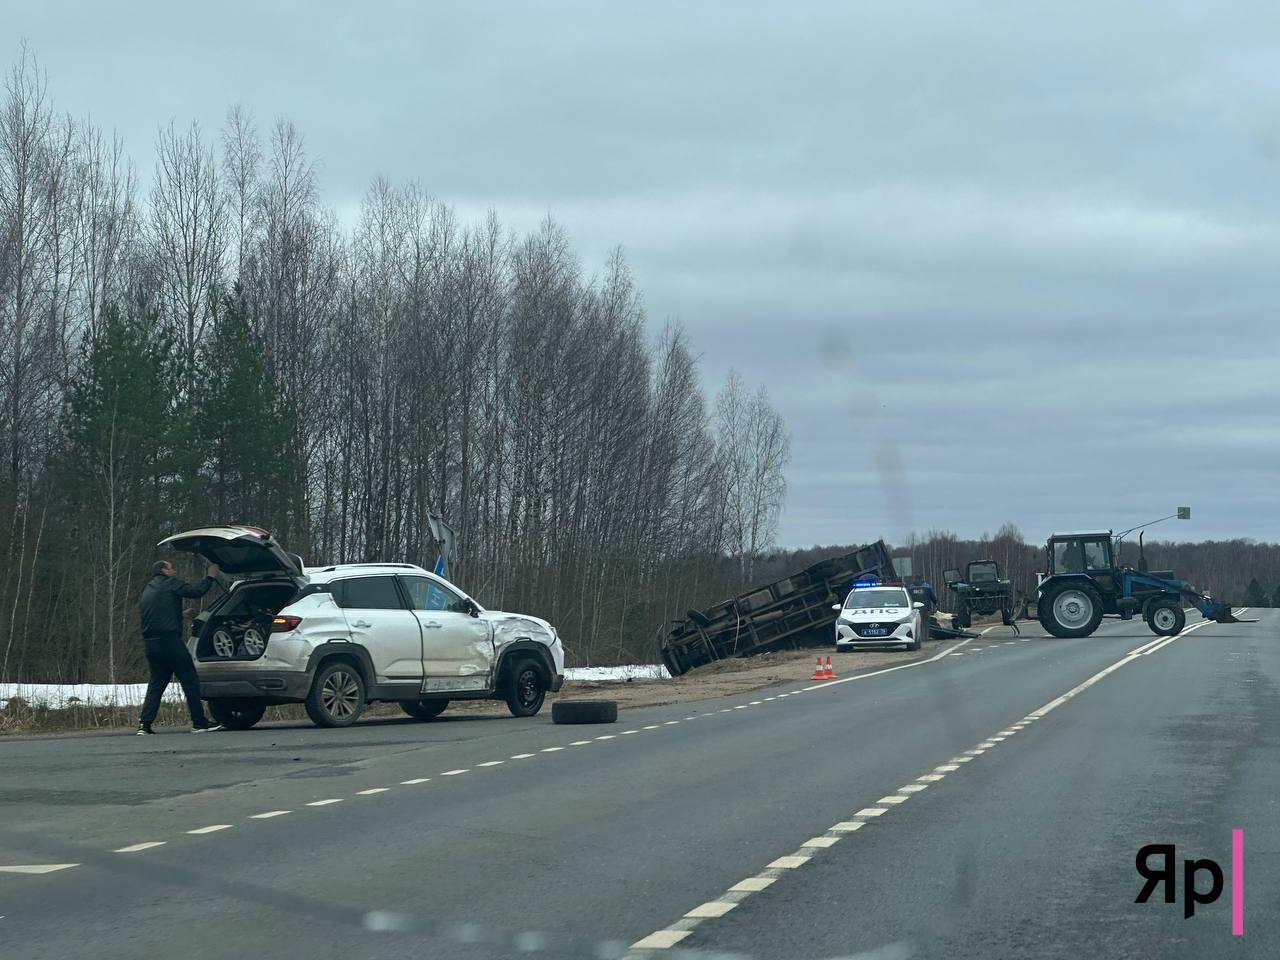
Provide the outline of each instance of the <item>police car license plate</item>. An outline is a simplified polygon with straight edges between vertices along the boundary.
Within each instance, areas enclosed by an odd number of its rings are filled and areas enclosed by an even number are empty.
[[[883,636],[887,635],[887,629],[881,628],[870,628],[864,631],[866,636]]]

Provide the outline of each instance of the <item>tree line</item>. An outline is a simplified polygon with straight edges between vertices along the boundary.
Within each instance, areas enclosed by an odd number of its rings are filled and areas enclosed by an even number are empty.
[[[24,46],[8,75],[0,115],[0,451],[0,678],[110,682],[139,674],[135,605],[158,539],[187,527],[235,522],[265,527],[308,563],[436,560],[426,515],[442,513],[459,533],[451,577],[486,604],[545,616],[557,625],[578,663],[649,659],[655,629],[666,617],[711,595],[734,593],[772,544],[785,493],[790,434],[763,387],[753,390],[734,373],[712,401],[704,393],[697,354],[679,324],[652,329],[622,251],[589,274],[554,219],[518,237],[493,214],[469,224],[419,186],[374,179],[350,228],[321,203],[316,165],[299,130],[283,119],[261,131],[248,111],[234,107],[217,133],[171,123],[159,129],[152,182],[142,185],[121,139],[56,111],[43,70]]]

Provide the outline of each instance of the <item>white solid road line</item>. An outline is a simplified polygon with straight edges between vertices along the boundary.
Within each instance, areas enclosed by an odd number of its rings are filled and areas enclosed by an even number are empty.
[[[143,842],[120,848],[112,851],[116,853],[132,853],[154,848],[163,845],[165,845],[166,841],[152,841],[148,842]]]
[[[0,873],[7,873],[37,875],[50,873],[78,866],[77,862],[58,864],[16,865],[0,865]]]
[[[1028,719],[1039,719],[1084,691],[1111,673],[1151,651],[1143,648],[1138,648],[1141,652],[1132,652],[1062,695],[1028,715]],[[1170,638],[1161,638],[1157,641],[1162,649],[1170,642],[1201,628],[1214,621],[1204,620],[1186,628],[1177,635]]]
[[[913,668],[935,662],[950,655],[971,641],[967,638],[955,646],[943,651],[930,658],[883,669],[869,673],[856,675],[810,686],[792,692],[799,693],[822,689],[845,683],[871,678],[900,670]]]

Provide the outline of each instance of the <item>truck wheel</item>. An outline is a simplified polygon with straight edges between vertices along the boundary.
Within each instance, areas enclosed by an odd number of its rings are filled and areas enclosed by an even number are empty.
[[[525,717],[536,715],[543,704],[547,685],[542,668],[537,662],[531,659],[522,659],[516,663],[507,675],[506,694],[505,698],[510,712],[514,717]]]
[[[1180,633],[1185,625],[1185,613],[1178,602],[1170,599],[1156,601],[1151,605],[1148,620],[1148,624],[1154,633],[1163,636],[1174,636]]]
[[[434,719],[442,713],[449,704],[449,700],[412,700],[399,702],[401,709],[409,716],[415,719],[425,721]]]
[[[595,701],[581,700],[557,700],[552,707],[552,721],[557,724],[591,724],[616,722],[618,713],[616,701],[606,700]]]
[[[1086,583],[1063,583],[1050,588],[1041,598],[1039,605],[1042,624],[1049,633],[1060,638],[1077,638],[1091,635],[1097,628],[1102,618],[1102,605],[1100,596],[1094,587]]]
[[[317,673],[304,705],[306,711],[312,722],[321,727],[344,727],[354,724],[363,711],[366,703],[365,684],[357,668],[347,661],[339,660],[324,665]]]
[[[237,730],[246,730],[251,728],[261,720],[265,713],[266,705],[252,701],[232,700],[209,700],[207,704],[209,714],[214,721],[228,729]]]

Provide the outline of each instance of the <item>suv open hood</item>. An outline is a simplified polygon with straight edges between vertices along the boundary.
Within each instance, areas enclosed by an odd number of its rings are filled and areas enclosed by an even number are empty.
[[[266,530],[244,526],[226,526],[201,528],[174,535],[161,541],[158,546],[194,553],[219,566],[224,573],[238,577],[271,575],[295,578],[302,576],[302,564],[300,558],[286,552]]]

